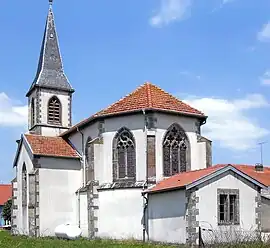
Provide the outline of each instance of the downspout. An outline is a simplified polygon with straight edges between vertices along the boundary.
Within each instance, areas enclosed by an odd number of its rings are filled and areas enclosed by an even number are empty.
[[[77,126],[77,130],[81,135],[81,141],[82,153],[81,151],[82,161],[83,166],[82,175],[82,187],[86,186],[85,185],[85,154],[84,139],[84,135],[82,131],[81,133],[81,131]]]
[[[80,131],[78,127],[77,126],[77,130],[81,135],[82,148],[81,157],[83,168],[82,171],[82,187],[86,186],[85,185],[85,156],[84,149],[85,151],[84,146],[84,134]],[[80,229],[81,224],[80,219],[80,196],[81,188],[79,188],[77,192],[78,192],[78,226]]]
[[[146,176],[145,181],[143,185],[143,191],[148,188],[148,160],[147,143],[147,120],[145,112],[145,109],[143,109],[142,112],[143,112],[144,120],[144,125],[145,143],[145,147],[146,165]],[[148,204],[148,199],[146,198],[144,193],[142,193],[143,199],[143,242],[145,242],[146,232],[146,221],[147,223],[146,216],[146,212]],[[149,240],[149,237],[148,238]]]

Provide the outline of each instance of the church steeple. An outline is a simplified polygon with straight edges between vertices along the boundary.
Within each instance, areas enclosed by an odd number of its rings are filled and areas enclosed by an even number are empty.
[[[71,86],[64,72],[62,59],[61,57],[53,12],[52,5],[54,0],[49,0],[49,9],[46,22],[41,48],[37,71],[33,82],[26,96],[28,97],[29,113],[29,131],[33,133],[45,135],[57,135],[69,128],[71,125],[71,110],[72,94],[74,90]]]
[[[38,87],[43,87],[53,89],[57,89],[65,91],[74,92],[64,72],[63,68],[63,64],[60,52],[58,40],[52,7],[53,0],[49,0],[49,10],[46,23],[41,49],[37,71],[36,76],[26,96],[28,97],[33,89],[33,88]]]

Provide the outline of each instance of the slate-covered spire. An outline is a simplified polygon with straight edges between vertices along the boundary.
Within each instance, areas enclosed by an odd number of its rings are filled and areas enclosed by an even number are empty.
[[[52,89],[56,89],[65,91],[74,92],[74,91],[69,83],[67,78],[64,73],[62,60],[59,47],[53,12],[52,7],[53,0],[49,0],[49,10],[45,27],[44,35],[42,43],[40,55],[37,72],[34,81],[31,86],[30,90],[28,91],[27,96],[29,96],[32,90],[36,87],[40,87]]]

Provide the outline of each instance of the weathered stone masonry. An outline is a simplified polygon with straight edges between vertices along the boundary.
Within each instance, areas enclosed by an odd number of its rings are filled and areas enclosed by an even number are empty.
[[[199,210],[197,207],[197,203],[199,203],[199,197],[196,196],[196,191],[187,191],[186,196],[187,201],[186,212],[186,224],[187,242],[191,245],[192,245],[196,244],[196,242],[199,236],[199,220],[198,222],[197,217],[199,214]]]
[[[35,169],[33,172],[29,173],[29,196],[28,213],[29,231],[29,235],[35,237],[39,236],[39,170]]]

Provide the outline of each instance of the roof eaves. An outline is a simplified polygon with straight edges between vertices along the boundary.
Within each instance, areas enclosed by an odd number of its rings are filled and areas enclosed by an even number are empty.
[[[151,111],[162,112],[166,113],[182,115],[192,117],[196,117],[200,119],[206,120],[208,117],[207,115],[201,114],[190,113],[186,112],[169,110],[156,108],[147,108],[143,109],[139,109],[131,110],[120,112],[105,114],[97,114],[97,113],[76,124],[58,136],[63,137],[74,132],[78,128],[82,128],[86,125],[92,121],[97,120],[101,118],[111,117],[114,116],[118,116],[127,114],[138,113],[143,111]]]
[[[18,143],[16,153],[13,163],[13,169],[16,165],[18,160],[19,154],[20,148],[21,150],[23,136],[21,134],[21,138],[19,144]]]
[[[177,186],[161,189],[157,190],[153,190],[153,191],[150,189],[146,190],[142,192],[143,195],[147,193],[150,194],[163,193],[171,191],[174,191],[182,189],[186,189],[186,188],[185,184],[184,186]]]
[[[34,156],[37,157],[48,157],[53,158],[68,159],[80,159],[80,156],[79,155],[75,156],[67,156],[55,155],[43,154],[35,153]]]
[[[186,186],[187,190],[188,190],[197,186],[222,174],[230,170],[234,172],[240,176],[246,179],[259,187],[265,189],[269,187],[265,185],[253,178],[239,170],[233,166],[231,165],[227,165],[227,166],[220,168],[206,175],[191,183]]]

